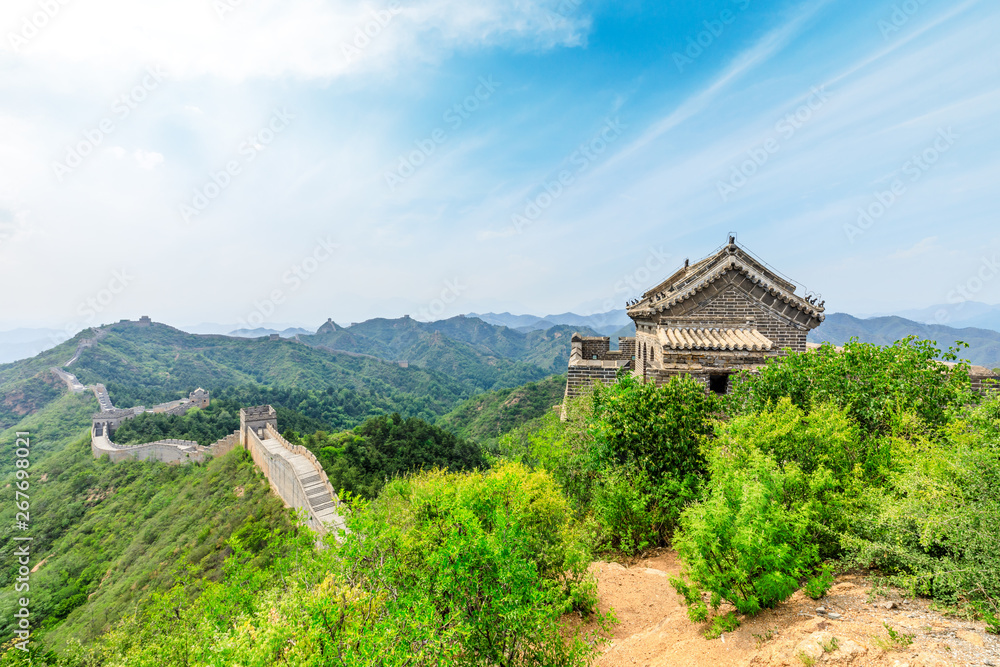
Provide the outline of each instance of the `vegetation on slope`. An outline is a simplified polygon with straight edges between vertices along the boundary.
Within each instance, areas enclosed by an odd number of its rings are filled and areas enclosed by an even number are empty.
[[[398,414],[371,418],[353,430],[332,434],[322,431],[304,436],[287,429],[284,434],[291,442],[308,447],[324,467],[335,489],[370,499],[376,496],[387,481],[397,477],[427,469],[437,468],[460,471],[488,468],[488,463],[479,444],[458,437],[449,432],[415,418],[404,419]]]
[[[703,590],[715,606],[726,600],[746,614],[775,604],[805,584],[822,595],[825,564],[874,566],[894,583],[951,604],[963,603],[995,616],[1000,610],[1000,554],[991,545],[1000,543],[1000,398],[971,394],[965,365],[946,372],[935,359],[944,356],[927,341],[904,340],[888,348],[850,341],[839,354],[832,347],[773,360],[757,375],[742,378],[734,394],[717,403],[690,379],[676,378],[659,389],[624,377],[571,407],[576,418],[565,424],[549,416],[500,438],[501,454],[551,470],[582,513],[592,516],[600,529],[599,540],[606,547],[634,554],[650,546],[673,544],[688,568],[688,580],[674,583],[690,602],[692,619],[707,619]]]
[[[90,640],[115,624],[152,593],[171,587],[178,571],[186,577],[216,579],[230,550],[228,539],[238,535],[263,565],[275,555],[267,535],[291,529],[286,511],[252,463],[238,451],[204,466],[171,466],[160,463],[129,461],[116,464],[92,458],[89,437],[78,437],[29,469],[31,512],[30,529],[33,564],[40,565],[30,580],[32,624],[37,629],[50,629],[46,642],[58,646],[70,638]],[[0,574],[0,611],[5,637],[13,632],[15,601],[13,582],[18,570],[13,532],[2,537],[3,570]],[[15,505],[11,502],[0,508],[0,521],[13,526]],[[32,434],[40,440],[46,436],[39,429]]]
[[[221,664],[585,664],[594,642],[558,625],[565,610],[593,611],[593,587],[585,572],[592,548],[628,556],[654,546],[673,545],[686,565],[685,576],[672,582],[688,603],[691,619],[705,622],[724,600],[746,615],[776,604],[803,586],[815,597],[825,593],[831,568],[873,567],[891,582],[995,620],[1000,607],[1000,396],[973,395],[962,363],[946,371],[935,359],[943,355],[929,343],[907,340],[886,348],[850,341],[840,353],[831,348],[772,360],[757,374],[740,378],[732,395],[717,399],[691,378],[678,377],[659,388],[627,376],[569,403],[566,422],[550,410],[500,436],[489,469],[478,446],[418,420],[397,415],[376,417],[343,432],[290,429],[288,436],[310,447],[354,498],[344,543],[316,553],[305,537],[284,536],[266,540],[279,553],[298,548],[297,558],[258,558],[239,531],[218,548],[232,550],[209,583],[180,574],[149,589],[150,597],[91,645],[64,654],[63,665]],[[323,412],[322,392],[250,387],[246,392],[285,392],[286,409]],[[49,630],[52,638],[76,618],[78,610]],[[23,658],[12,648],[4,657],[10,665]],[[142,539],[143,524],[136,522],[131,540]],[[177,544],[164,561],[186,554]],[[204,474],[195,466],[180,476]],[[36,665],[53,661],[38,654]]]
[[[599,335],[590,329],[563,325],[552,327],[547,330],[524,333],[505,327],[488,324],[477,318],[457,317],[430,323],[420,322],[407,317],[396,319],[374,319],[345,328],[322,327],[315,336],[300,336],[302,342],[393,360],[406,360],[411,364],[441,370],[454,376],[475,381],[481,389],[490,390],[514,387],[550,374],[563,372],[567,365],[570,349],[569,340],[575,330],[584,335]]]
[[[461,403],[450,412],[440,417],[435,424],[455,433],[461,437],[476,440],[486,445],[493,445],[502,434],[552,411],[553,406],[561,404],[565,391],[566,375],[557,375],[513,389],[485,393]]]
[[[596,653],[596,638],[569,627],[560,617],[569,609],[591,614],[596,604],[596,585],[587,570],[590,555],[558,486],[547,473],[508,463],[486,473],[446,473],[438,470],[391,482],[375,502],[355,501],[341,545],[331,540],[326,551],[315,551],[309,539],[288,534],[272,538],[278,557],[266,568],[246,549],[244,539],[230,539],[233,552],[226,561],[224,575],[217,583],[181,577],[171,589],[158,594],[92,645],[69,650],[61,660],[35,647],[34,664],[131,666],[196,665],[422,665],[584,666]],[[10,648],[0,664],[25,664],[27,657]]]
[[[163,439],[178,439],[195,441],[204,446],[208,446],[239,429],[239,412],[230,412],[218,401],[213,401],[207,409],[193,409],[184,415],[174,415],[146,413],[141,414],[132,419],[123,421],[113,434],[113,439],[116,445],[125,445],[147,443]]]

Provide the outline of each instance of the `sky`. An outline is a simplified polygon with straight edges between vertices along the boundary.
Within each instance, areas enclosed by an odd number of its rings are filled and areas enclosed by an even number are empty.
[[[0,330],[35,326],[74,330],[142,315],[175,325],[214,322],[244,325],[348,323],[381,316],[437,320],[466,312],[593,313],[619,307],[684,264],[710,254],[734,232],[742,245],[825,301],[828,312],[882,313],[966,300],[1000,303],[1000,39],[1000,4],[986,0],[803,1],[389,0],[3,0],[0,17]]]

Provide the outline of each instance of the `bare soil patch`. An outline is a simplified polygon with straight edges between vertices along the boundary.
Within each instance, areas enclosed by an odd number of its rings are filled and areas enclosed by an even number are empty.
[[[826,597],[816,602],[799,592],[787,601],[752,618],[741,618],[742,624],[737,630],[710,641],[701,634],[708,625],[689,622],[682,599],[669,584],[668,577],[679,574],[682,566],[673,552],[666,551],[626,567],[617,563],[596,562],[590,567],[597,577],[601,612],[613,608],[619,621],[613,628],[611,641],[594,664],[601,667],[663,667],[674,666],[717,667],[723,665],[790,666],[834,664],[841,665],[901,667],[988,666],[1000,667],[1000,637],[985,633],[984,623],[951,618],[929,609],[928,600],[906,598],[897,591],[881,591],[877,595],[868,579],[860,575],[840,576]],[[891,643],[885,623],[896,631],[902,642]],[[720,613],[731,610],[724,605]]]

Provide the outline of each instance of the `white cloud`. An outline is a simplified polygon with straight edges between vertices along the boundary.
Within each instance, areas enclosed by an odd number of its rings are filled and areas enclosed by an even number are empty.
[[[937,243],[939,237],[933,236],[923,239],[909,248],[899,250],[889,255],[889,259],[909,259],[926,253],[931,251],[940,249]]]
[[[541,49],[582,44],[590,22],[583,11],[570,19],[554,13],[559,0],[531,0],[515,3],[498,0],[422,0],[361,3],[344,0],[281,0],[227,1],[235,7],[220,18],[212,0],[92,0],[67,3],[37,31],[26,30],[24,21],[39,11],[32,0],[7,0],[0,19],[0,51],[15,52],[20,59],[43,62],[47,68],[70,62],[100,72],[134,69],[137,63],[154,63],[166,69],[174,80],[207,75],[238,82],[250,78],[289,75],[306,79],[335,77],[374,67],[383,69],[408,60],[436,60],[456,49],[510,44],[520,48]]]
[[[160,153],[153,151],[146,151],[138,148],[133,155],[139,167],[145,170],[152,170],[158,165],[164,163],[164,156]]]

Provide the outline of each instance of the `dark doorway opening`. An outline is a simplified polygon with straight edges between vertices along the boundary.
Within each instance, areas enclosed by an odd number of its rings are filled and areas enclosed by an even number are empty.
[[[709,388],[711,392],[722,395],[726,394],[728,390],[729,378],[728,374],[714,374],[709,376]]]

